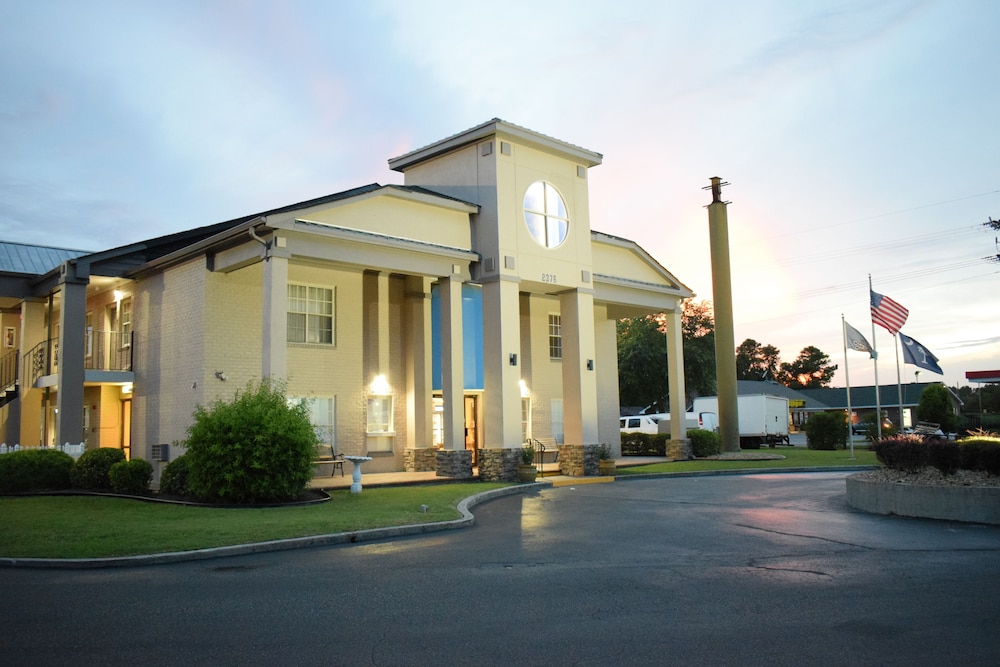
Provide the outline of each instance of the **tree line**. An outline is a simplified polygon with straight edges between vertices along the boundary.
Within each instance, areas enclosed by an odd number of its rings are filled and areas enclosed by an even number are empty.
[[[617,322],[620,405],[666,411],[668,391],[666,343],[667,319],[663,313],[635,318],[625,318]],[[779,348],[747,338],[736,349],[737,380],[772,380],[794,389],[828,387],[838,366],[830,362],[830,357],[815,346],[806,346],[792,362],[781,362]],[[683,306],[681,322],[687,402],[697,396],[717,394],[714,311],[711,302],[687,300]]]

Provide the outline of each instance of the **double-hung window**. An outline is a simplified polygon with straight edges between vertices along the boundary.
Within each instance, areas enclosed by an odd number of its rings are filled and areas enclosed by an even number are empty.
[[[289,343],[304,343],[330,345],[334,345],[334,290],[330,288],[293,284],[288,284],[287,339]]]
[[[557,314],[548,314],[548,321],[549,353],[551,359],[562,359],[562,342],[561,319],[561,315]]]

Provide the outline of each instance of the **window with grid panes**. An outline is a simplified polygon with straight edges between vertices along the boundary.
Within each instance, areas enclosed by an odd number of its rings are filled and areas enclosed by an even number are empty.
[[[549,314],[548,319],[549,352],[551,359],[562,359],[562,353],[561,315],[555,314]]]
[[[291,343],[305,343],[330,345],[334,343],[333,335],[334,317],[334,289],[294,284],[288,284],[287,340]]]

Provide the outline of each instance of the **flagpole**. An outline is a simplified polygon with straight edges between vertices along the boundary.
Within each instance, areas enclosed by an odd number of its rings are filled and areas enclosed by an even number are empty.
[[[898,335],[894,334],[893,339],[896,356],[897,382],[899,409],[899,422],[898,429],[899,433],[902,433],[904,420],[903,413],[903,394],[901,386],[901,376],[899,356],[899,352]]]
[[[874,318],[872,321],[872,339],[873,357],[875,381],[876,406],[877,410],[876,420],[877,428],[877,439],[881,440],[882,435],[881,428],[882,420],[881,416],[880,393],[878,374],[878,362],[876,334]],[[869,300],[871,301],[873,290],[871,276],[869,273]]]
[[[847,349],[847,344],[846,321],[842,312],[842,333],[844,353],[845,375],[847,402],[847,436],[850,443],[851,460],[855,459],[852,426],[852,412],[850,390],[849,371]]]

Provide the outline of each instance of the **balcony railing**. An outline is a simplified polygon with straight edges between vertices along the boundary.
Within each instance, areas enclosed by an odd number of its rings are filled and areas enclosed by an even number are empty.
[[[84,336],[84,370],[123,371],[132,371],[133,334],[110,331],[89,331]],[[60,358],[58,340],[54,338],[38,343],[25,357],[26,369],[30,374],[32,385],[40,377],[57,374]]]

